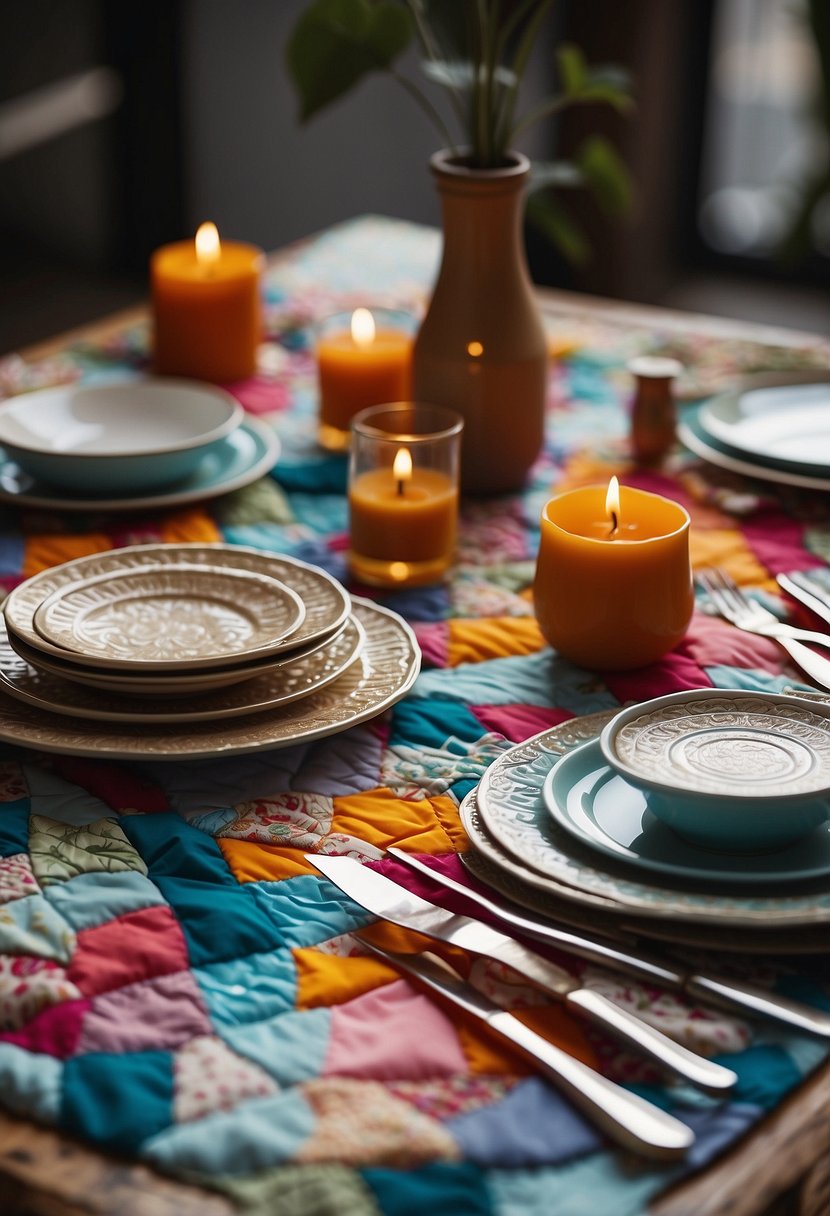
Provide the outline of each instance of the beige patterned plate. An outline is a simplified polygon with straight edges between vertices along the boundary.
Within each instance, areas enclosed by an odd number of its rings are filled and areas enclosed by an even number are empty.
[[[41,638],[34,626],[33,617],[38,608],[50,595],[83,579],[134,571],[141,567],[185,564],[253,572],[276,579],[293,590],[306,606],[305,619],[291,637],[291,645],[299,648],[330,635],[345,622],[350,610],[349,596],[339,582],[323,570],[296,559],[248,547],[217,543],[213,544],[150,544],[112,550],[79,558],[45,570],[31,577],[10,593],[3,606],[9,634],[21,639],[37,650],[60,659],[67,659],[67,651]],[[73,661],[82,666],[97,667],[101,660],[73,653]],[[133,666],[123,660],[112,660],[108,668]]]
[[[179,671],[239,663],[279,653],[293,646],[293,636],[305,617],[305,607],[298,594],[276,579],[249,571],[183,564],[153,565],[80,580],[71,586],[58,588],[34,611],[33,626],[42,639],[75,654],[98,660],[98,665],[109,671],[115,662],[129,664],[144,671]]]
[[[230,687],[264,675],[276,675],[290,665],[317,653],[321,648],[334,644],[348,624],[348,620],[334,632],[304,648],[294,649],[282,655],[229,668],[220,668],[187,672],[135,673],[130,671],[110,673],[77,666],[68,660],[59,659],[36,650],[9,633],[5,633],[8,645],[24,663],[41,675],[47,673],[65,682],[128,697],[152,697],[165,700],[190,696]]]
[[[365,631],[357,618],[351,616],[333,640],[317,647],[304,658],[287,659],[278,667],[230,688],[204,692],[190,698],[156,694],[152,698],[132,697],[94,690],[36,669],[12,650],[0,623],[0,687],[17,700],[49,712],[92,721],[132,722],[136,723],[216,721],[286,705],[321,689],[337,678],[357,659],[365,641]]]
[[[421,653],[412,630],[398,615],[369,601],[353,598],[352,613],[367,635],[361,655],[347,670],[325,688],[287,705],[219,723],[194,721],[177,729],[169,724],[125,724],[76,720],[21,703],[0,689],[0,740],[35,750],[102,759],[145,760],[207,760],[304,744],[336,734],[373,718],[399,701],[409,691],[420,670]]]
[[[594,903],[598,898],[615,907],[623,914],[647,918],[747,927],[779,928],[830,922],[830,878],[816,878],[781,887],[772,882],[759,882],[756,888],[742,884],[740,891],[733,891],[727,882],[687,882],[665,878],[653,883],[631,873],[630,869],[585,847],[551,819],[544,804],[542,786],[554,762],[577,745],[596,738],[615,712],[607,711],[564,722],[502,753],[487,769],[478,787],[477,804],[483,823],[500,848],[526,869],[556,884],[556,894],[580,904]]]

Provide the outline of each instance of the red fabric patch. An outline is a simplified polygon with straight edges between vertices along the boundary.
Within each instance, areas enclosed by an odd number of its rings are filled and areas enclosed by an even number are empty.
[[[130,913],[99,926],[78,932],[76,947],[67,969],[67,977],[88,997],[141,981],[187,969],[189,962],[185,940],[180,925],[168,906],[156,906]]]
[[[84,788],[111,808],[119,812],[136,811],[147,813],[167,811],[171,809],[165,794],[159,787],[116,765],[97,760],[93,761],[81,758],[59,757],[54,760],[54,769],[67,780]]]
[[[796,569],[806,569],[824,566],[823,562],[804,547],[804,524],[786,517],[774,510],[766,510],[741,523],[745,541],[760,563],[768,569],[772,575]]]
[[[525,706],[521,704],[495,706],[470,706],[471,711],[487,730],[501,734],[511,742],[520,743],[542,731],[575,717],[572,712],[561,709]]]
[[[680,691],[712,687],[712,681],[701,669],[697,662],[684,651],[686,640],[677,649],[655,664],[628,672],[602,672],[602,678],[610,691],[622,705],[629,701],[647,700]]]
[[[227,391],[231,392],[249,413],[257,415],[285,409],[290,405],[290,395],[286,384],[264,377],[256,375],[248,379],[223,386]]]
[[[12,1043],[32,1053],[45,1054],[64,1059],[74,1055],[82,1031],[84,1018],[91,1006],[90,1000],[67,1001],[49,1007],[36,1016],[31,1022],[20,1030],[0,1033],[0,1041]]]
[[[444,668],[447,662],[449,631],[448,622],[430,622],[414,623],[412,626],[422,652],[424,666]]]
[[[701,667],[726,666],[765,671],[779,675],[786,654],[773,640],[738,629],[719,618],[696,613],[681,648]]]

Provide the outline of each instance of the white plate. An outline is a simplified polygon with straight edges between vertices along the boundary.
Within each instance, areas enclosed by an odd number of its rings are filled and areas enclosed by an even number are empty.
[[[338,581],[319,568],[295,559],[246,547],[217,543],[213,544],[155,544],[132,546],[82,557],[47,569],[31,577],[12,591],[3,605],[8,630],[13,642],[20,639],[38,651],[64,661],[70,658],[76,666],[99,668],[99,661],[58,647],[40,637],[33,624],[34,614],[43,601],[58,590],[70,587],[80,580],[133,571],[148,565],[161,566],[184,564],[248,571],[274,578],[292,589],[306,606],[305,619],[291,637],[292,647],[303,647],[332,633],[343,624],[351,609],[348,594]],[[113,658],[108,665],[113,670],[134,670],[134,664]]]
[[[360,656],[345,672],[324,688],[287,705],[220,722],[195,722],[181,725],[102,722],[72,719],[22,703],[0,689],[0,740],[40,751],[102,759],[137,760],[209,760],[288,747],[326,738],[378,716],[406,695],[419,673],[421,654],[413,631],[397,614],[370,602],[354,597],[351,611],[366,633],[366,641]]]
[[[0,449],[0,500],[16,505],[40,507],[62,513],[68,511],[94,511],[111,512],[165,509],[221,496],[248,485],[270,472],[277,462],[281,446],[275,432],[255,417],[248,416],[236,430],[216,443],[203,457],[197,468],[187,479],[168,489],[138,495],[85,497],[61,491],[43,481],[35,479],[23,470]]]
[[[42,639],[77,655],[99,660],[98,665],[108,671],[116,660],[146,671],[181,671],[235,664],[276,654],[294,646],[293,637],[305,618],[305,605],[295,591],[270,576],[226,568],[183,564],[149,565],[132,570],[123,570],[81,580],[48,596],[33,614],[33,626]]]
[[[253,713],[287,704],[320,690],[337,678],[357,659],[365,641],[365,632],[357,617],[351,616],[333,639],[315,647],[311,654],[286,660],[262,674],[251,676],[229,688],[213,691],[198,690],[190,697],[157,693],[151,699],[91,689],[35,668],[12,649],[0,622],[0,687],[17,700],[53,714],[94,721],[148,723],[175,723],[217,720]]]
[[[82,668],[34,649],[11,634],[6,634],[9,647],[25,664],[41,674],[45,673],[57,677],[60,681],[97,689],[123,697],[150,697],[160,700],[188,697],[225,688],[267,675],[275,676],[290,666],[315,654],[322,648],[334,644],[348,625],[348,620],[335,631],[309,645],[271,658],[233,667],[181,672],[168,672],[144,674],[129,671],[111,674],[91,668]]]
[[[678,424],[677,431],[678,437],[687,448],[702,459],[724,470],[754,479],[797,488],[810,489],[826,492],[830,491],[830,468],[826,476],[809,476],[801,472],[795,472],[788,468],[776,467],[736,457],[723,450],[714,439],[710,439],[700,427],[696,411],[688,411]]]
[[[715,891],[707,880],[694,884],[658,885],[632,874],[631,868],[597,856],[551,820],[542,797],[543,784],[555,761],[575,747],[598,737],[603,726],[615,715],[612,711],[567,721],[503,753],[486,771],[478,787],[477,806],[487,829],[503,849],[519,862],[556,883],[561,896],[581,903],[599,898],[615,906],[621,914],[735,926],[786,927],[830,922],[830,879],[812,879],[793,894]]]
[[[830,469],[830,378],[814,373],[810,383],[769,384],[715,397],[701,405],[699,420],[703,433],[740,454],[774,464],[801,465],[805,474],[813,475],[822,468]]]

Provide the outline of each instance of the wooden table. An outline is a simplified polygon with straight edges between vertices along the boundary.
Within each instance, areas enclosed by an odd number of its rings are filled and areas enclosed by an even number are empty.
[[[830,1211],[830,1067],[828,1063],[738,1145],[701,1174],[679,1184],[651,1205],[653,1216],[796,1216],[820,1216]],[[0,1206],[3,1212],[40,1216],[79,1216],[92,1213],[127,1216],[226,1216],[237,1210],[223,1197],[167,1179],[134,1162],[105,1156],[62,1135],[7,1114],[0,1114]],[[553,291],[540,292],[540,302],[548,317],[647,324],[672,332],[695,331],[788,347],[821,342],[821,338],[785,329],[643,307]],[[78,340],[96,343],[146,319],[144,309],[132,309],[75,331],[43,341],[22,353],[32,361],[54,356]]]

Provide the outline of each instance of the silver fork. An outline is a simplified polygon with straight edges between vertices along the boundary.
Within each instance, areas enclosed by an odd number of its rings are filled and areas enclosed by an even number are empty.
[[[726,572],[715,568],[696,571],[696,578],[719,614],[740,629],[774,639],[786,650],[797,665],[822,687],[830,689],[830,660],[818,655],[802,643],[808,642],[830,649],[830,635],[798,628],[784,623],[757,601],[749,598]]]

